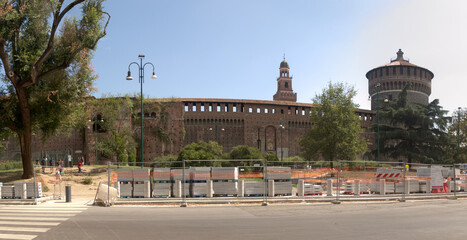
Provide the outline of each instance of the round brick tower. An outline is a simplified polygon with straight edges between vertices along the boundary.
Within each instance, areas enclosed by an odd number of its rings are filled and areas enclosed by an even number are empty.
[[[390,101],[397,98],[399,94],[407,84],[411,85],[407,93],[409,104],[418,103],[427,105],[429,101],[429,97],[431,93],[431,81],[435,75],[431,71],[413,64],[403,58],[403,52],[399,49],[396,59],[385,65],[373,69],[366,73],[366,77],[369,82],[369,92],[371,99],[371,109],[376,110],[377,93],[379,92],[380,103],[386,99]]]

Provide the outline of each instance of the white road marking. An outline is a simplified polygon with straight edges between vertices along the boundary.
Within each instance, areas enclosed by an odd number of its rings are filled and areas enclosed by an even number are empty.
[[[0,210],[41,210],[45,211],[54,210],[66,211],[73,210],[77,211],[78,210],[84,211],[85,210],[89,208],[85,208],[81,207],[79,208],[73,207],[67,208],[49,207],[38,207],[34,208],[30,207],[23,207],[25,208],[19,207],[4,207],[6,208],[1,208]]]
[[[41,228],[23,227],[8,227],[0,226],[0,231],[6,231],[23,232],[46,232],[51,228]]]
[[[70,218],[66,218],[48,217],[14,217],[0,216],[0,220],[23,220],[40,221],[65,221],[69,219]]]
[[[39,235],[28,235],[12,234],[0,234],[0,239],[6,239],[23,240],[31,240],[38,236]]]
[[[60,224],[62,222],[37,222],[19,221],[0,221],[0,225],[23,225],[40,226],[56,226]]]
[[[55,213],[26,213],[15,211],[14,213],[12,212],[8,212],[6,213],[0,212],[0,217],[5,216],[29,216],[34,217],[32,216],[41,217],[72,217],[76,215],[76,214]]]
[[[80,213],[83,211],[54,211],[56,210],[51,211],[45,210],[47,211],[41,210],[1,210],[0,208],[0,213],[16,213],[20,212],[25,213],[69,213],[71,214],[76,213]]]
[[[53,227],[60,225],[61,223],[82,212],[88,209],[88,207],[78,206],[63,206],[58,207],[50,206],[0,206],[0,240],[6,239],[19,240],[31,240],[37,237],[39,233],[43,233],[49,231]]]

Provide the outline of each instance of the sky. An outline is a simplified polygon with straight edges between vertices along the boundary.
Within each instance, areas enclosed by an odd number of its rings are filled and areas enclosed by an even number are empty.
[[[467,1],[461,0],[378,0],[319,0],[139,0],[106,0],[104,7],[111,17],[106,36],[99,42],[94,56],[93,63],[99,78],[96,82],[97,91],[94,96],[133,94],[140,92],[137,66],[130,67],[134,81],[125,81],[130,62],[139,61],[138,54],[145,54],[144,62],[154,63],[157,80],[151,79],[152,66],[146,65],[143,89],[144,95],[153,98],[219,98],[271,100],[276,91],[276,80],[279,75],[279,66],[284,56],[290,67],[290,73],[293,77],[292,86],[298,97],[297,102],[311,103],[313,97],[322,92],[329,82],[342,82],[354,87],[358,92],[354,100],[363,109],[370,109],[368,81],[364,75],[371,69],[389,63],[399,49],[405,53],[404,57],[414,64],[430,70],[434,73],[430,101],[438,99],[445,110],[452,111],[460,107],[467,107],[467,68],[466,64],[467,48]]]

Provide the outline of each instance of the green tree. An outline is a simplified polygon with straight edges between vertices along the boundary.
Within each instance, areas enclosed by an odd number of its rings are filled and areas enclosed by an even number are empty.
[[[37,129],[42,130],[45,137],[56,131],[67,118],[68,111],[63,111],[67,94],[83,96],[91,86],[89,72],[84,71],[89,62],[90,54],[89,50],[94,49],[98,41],[106,34],[105,30],[110,16],[102,10],[102,0],[81,0],[67,1],[67,5],[64,0],[34,1],[11,0],[1,2],[0,7],[0,58],[3,68],[6,87],[1,90],[0,97],[8,103],[2,102],[0,128],[7,127],[17,135],[19,139],[23,164],[23,178],[29,178],[33,176],[32,154],[31,143],[33,132]],[[81,14],[79,20],[75,17],[65,18],[68,13],[77,6],[81,6]],[[72,91],[68,91],[70,81],[76,85],[71,87]]]
[[[263,159],[262,153],[261,152],[258,148],[245,145],[239,145],[234,147],[233,147],[228,156],[231,159]]]
[[[264,159],[264,158],[261,152],[258,148],[245,145],[240,145],[233,147],[233,149],[227,154],[226,159]],[[252,166],[254,163],[251,161],[242,161],[238,162],[235,162],[225,163],[226,165],[233,166]]]
[[[178,156],[178,161],[187,160],[208,160],[219,159],[222,154],[222,147],[218,143],[213,141],[209,141],[208,143],[203,141],[198,141],[200,142],[195,142],[185,146],[181,151]],[[214,165],[213,163],[197,161],[190,161],[190,166],[210,166]]]
[[[341,83],[333,84],[329,83],[327,88],[320,94],[313,97],[313,107],[310,114],[310,119],[313,124],[312,129],[302,136],[299,142],[302,150],[302,156],[306,159],[312,159],[316,160],[321,157],[328,161],[333,161],[339,159],[353,160],[358,155],[363,153],[366,148],[366,141],[359,136],[362,132],[359,119],[355,112],[358,107],[352,100],[356,93],[353,88]]]
[[[131,147],[128,153],[128,161],[130,166],[136,166],[136,158],[137,156],[136,151],[136,147],[132,148]]]
[[[108,95],[100,99],[96,99],[91,103],[92,107],[91,111],[95,114],[99,113],[104,121],[99,122],[100,131],[105,133],[93,132],[98,135],[97,149],[103,156],[119,163],[126,164],[131,153],[136,147],[136,142],[133,136],[133,132],[130,119],[128,117],[132,114],[134,104],[130,96],[118,97]]]
[[[278,161],[278,158],[276,154],[274,153],[266,153],[264,157],[267,161]]]
[[[447,158],[448,158],[450,163],[456,162],[457,163],[463,163],[467,162],[467,135],[466,137],[467,129],[467,110],[462,108],[452,114],[452,124],[448,128],[448,132],[456,143],[446,149],[446,153],[449,154]],[[458,152],[457,146],[459,140],[459,157]]]
[[[406,159],[409,164],[415,161],[425,163],[441,163],[446,156],[445,148],[453,144],[452,138],[447,134],[447,127],[451,117],[446,117],[447,111],[443,110],[437,98],[426,106],[418,104],[412,105],[408,103],[407,92],[411,85],[406,85],[399,95],[396,101],[392,101],[386,104],[379,112],[381,121],[380,124],[380,153],[395,159],[402,157]],[[376,130],[376,125],[373,129]]]

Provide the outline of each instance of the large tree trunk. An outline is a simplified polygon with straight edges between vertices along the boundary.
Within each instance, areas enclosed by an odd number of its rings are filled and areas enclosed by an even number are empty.
[[[24,132],[18,134],[21,149],[21,153],[23,168],[23,173],[22,178],[25,179],[33,178],[34,174],[33,170],[34,171],[32,159],[31,137],[31,130],[29,127],[29,130],[24,129]]]
[[[32,159],[32,146],[31,148],[32,140],[32,134],[31,119],[30,106],[28,100],[27,89],[23,87],[16,88],[20,107],[22,127],[17,133],[20,144],[23,167],[23,173],[22,178],[25,179],[32,178],[34,175],[34,171]]]

